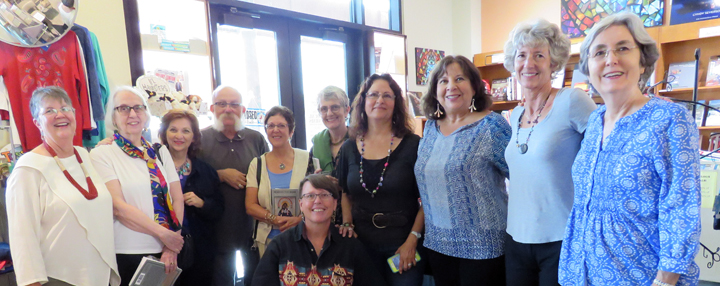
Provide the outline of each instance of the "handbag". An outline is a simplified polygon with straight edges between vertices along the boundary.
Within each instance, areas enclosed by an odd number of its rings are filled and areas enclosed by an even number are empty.
[[[194,262],[195,247],[194,246],[194,240],[188,228],[187,224],[182,225],[181,234],[183,238],[183,246],[180,252],[177,256],[177,263],[179,268],[183,269],[187,269],[191,268]],[[156,143],[152,145],[156,155],[156,156],[163,165],[164,163],[159,151],[163,145]]]

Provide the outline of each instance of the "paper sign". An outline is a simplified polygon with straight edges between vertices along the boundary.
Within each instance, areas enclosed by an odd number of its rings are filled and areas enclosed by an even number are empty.
[[[714,170],[703,170],[700,177],[701,183],[701,208],[712,208],[714,203],[715,195],[718,194],[717,178],[718,172]]]
[[[173,90],[171,88],[167,81],[155,75],[148,74],[143,76],[139,77],[136,82],[136,87],[144,91],[152,91],[158,94],[167,95],[171,94]]]
[[[714,26],[716,27],[711,27],[703,28],[699,29],[699,38],[704,38],[709,37],[720,36],[720,26]]]
[[[265,109],[255,108],[248,108],[244,115],[245,117],[245,122],[246,126],[253,127],[262,127],[264,124]]]
[[[501,54],[495,54],[491,56],[491,61],[493,64],[498,63],[503,63],[504,61],[504,53],[499,53]]]

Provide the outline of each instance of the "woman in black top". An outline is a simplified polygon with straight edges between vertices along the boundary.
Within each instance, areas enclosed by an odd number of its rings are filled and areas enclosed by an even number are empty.
[[[425,259],[416,262],[415,257],[424,224],[424,214],[418,201],[419,193],[413,169],[417,156],[419,137],[413,133],[400,87],[388,74],[378,75],[374,74],[367,78],[353,103],[353,112],[351,116],[350,137],[341,147],[338,165],[335,174],[343,190],[342,201],[343,223],[340,230],[343,235],[356,235],[365,245],[375,265],[390,285],[421,285]],[[392,272],[387,259],[399,253],[398,273]]]
[[[300,206],[304,219],[297,225],[275,237],[269,244],[264,255],[261,260],[252,281],[252,286],[293,285],[310,285],[365,286],[381,286],[385,284],[370,260],[362,244],[356,239],[342,237],[331,220],[340,192],[339,186],[329,177],[320,173],[308,176],[300,182],[301,193]]]
[[[163,116],[159,134],[160,140],[167,146],[172,158],[161,158],[166,162],[172,160],[180,178],[185,202],[185,212],[183,224],[184,230],[189,232],[193,238],[194,246],[194,257],[192,266],[184,270],[175,285],[206,285],[212,276],[213,263],[215,251],[214,244],[214,225],[220,217],[224,209],[221,193],[219,191],[220,180],[215,169],[196,157],[200,147],[200,132],[197,119],[191,112],[182,110],[173,110]]]

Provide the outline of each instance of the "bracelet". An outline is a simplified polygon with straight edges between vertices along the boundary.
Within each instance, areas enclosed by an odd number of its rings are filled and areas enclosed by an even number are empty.
[[[355,226],[353,226],[355,225],[349,222],[346,222],[341,225],[343,227],[347,227],[353,229],[354,229]]]
[[[272,223],[276,220],[277,216],[269,212],[265,214],[265,220],[266,220]]]
[[[659,286],[675,286],[675,284],[671,284],[667,283],[661,281],[656,278],[655,280],[654,278],[653,284],[655,284]]]

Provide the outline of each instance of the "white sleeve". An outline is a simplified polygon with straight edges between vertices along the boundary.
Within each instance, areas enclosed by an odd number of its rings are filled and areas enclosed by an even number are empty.
[[[40,186],[46,181],[39,171],[29,168],[21,167],[14,170],[8,181],[6,196],[10,248],[13,258],[13,262],[18,285],[27,285],[37,282],[44,283],[48,280],[45,265],[40,246],[42,238],[41,220],[43,211],[40,202]]]
[[[92,164],[95,169],[97,173],[102,179],[104,183],[114,180],[118,179],[116,172],[115,172],[111,158],[110,158],[112,150],[111,151],[112,146],[99,146],[94,148],[90,153]]]
[[[163,145],[159,150],[158,156],[162,156],[162,164],[159,160],[157,163],[163,168],[165,177],[168,184],[174,182],[179,181],[179,177],[174,165],[172,157],[167,147]]]

